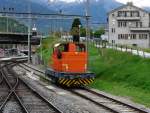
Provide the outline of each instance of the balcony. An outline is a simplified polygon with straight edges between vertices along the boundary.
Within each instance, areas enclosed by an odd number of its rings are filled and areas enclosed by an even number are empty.
[[[148,32],[150,31],[150,27],[130,27],[130,31],[136,32],[137,31],[141,32],[139,31]]]
[[[115,19],[120,20],[140,20],[142,18],[140,17],[118,17]]]

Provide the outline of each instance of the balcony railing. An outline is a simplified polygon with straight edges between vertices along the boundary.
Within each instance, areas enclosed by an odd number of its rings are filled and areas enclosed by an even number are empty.
[[[140,20],[142,18],[140,17],[119,17],[118,15],[117,20]]]
[[[130,27],[130,30],[133,31],[150,31],[150,27]]]

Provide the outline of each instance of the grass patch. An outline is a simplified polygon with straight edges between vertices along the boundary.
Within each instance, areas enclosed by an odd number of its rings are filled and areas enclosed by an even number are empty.
[[[148,48],[144,48],[133,46],[131,46],[127,45],[129,46],[125,45],[117,45],[117,47],[120,47],[121,49],[121,47],[125,49],[126,48],[131,49],[131,48],[135,50],[142,51],[150,53],[150,49]]]
[[[50,36],[42,40],[42,46],[40,48],[39,47],[37,51],[40,55],[41,53],[44,60],[45,64],[46,65],[52,61],[50,60],[53,50],[53,48],[54,44],[59,42],[59,38],[55,36]]]
[[[89,51],[89,66],[90,70],[96,74],[96,78],[93,84],[90,85],[91,87],[111,93],[117,95],[123,96],[129,98],[134,101],[150,107],[150,68],[149,70],[150,64],[150,59],[145,59],[138,56],[135,56],[129,53],[126,53],[109,49],[97,49],[91,45],[90,44]],[[60,43],[59,38],[55,37],[51,36],[53,37],[47,37],[47,38],[43,40],[42,47],[41,46],[38,50],[39,55],[42,51],[43,58],[46,63],[51,62],[50,60],[49,60],[53,50],[53,45],[59,41]]]
[[[110,92],[110,93],[122,96],[129,96],[130,99],[134,101],[145,105],[149,107],[150,107],[150,69],[149,71],[150,63],[150,59],[145,59],[138,56],[131,55],[130,53],[125,53],[118,51],[117,51],[110,49],[103,49],[99,50],[94,47],[91,46],[89,50],[90,50],[90,67],[91,71],[95,72],[97,76],[95,81],[92,85],[91,83],[91,87],[105,91]]]

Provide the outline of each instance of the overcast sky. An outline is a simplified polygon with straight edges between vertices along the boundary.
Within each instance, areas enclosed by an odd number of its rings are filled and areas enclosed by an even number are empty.
[[[135,4],[134,5],[141,7],[150,7],[150,0],[115,0],[117,1],[125,4],[130,1],[131,1]],[[74,0],[62,0],[60,1],[71,2],[76,1]],[[48,0],[51,1],[56,1],[54,0]],[[78,1],[83,1],[81,0],[77,0]],[[91,1],[93,0],[89,0]]]

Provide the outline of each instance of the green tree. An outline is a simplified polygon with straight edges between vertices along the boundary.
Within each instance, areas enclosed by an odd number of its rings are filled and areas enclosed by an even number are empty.
[[[86,37],[86,28],[85,27],[81,27],[80,30],[80,36],[82,37]],[[93,36],[93,31],[94,30],[90,29],[90,36]]]
[[[75,42],[79,42],[79,24],[81,27],[81,22],[79,18],[75,18],[72,24],[71,31],[72,36],[73,34],[73,41]]]
[[[99,28],[99,29],[95,31],[94,36],[94,37],[98,38],[102,37],[100,36],[103,35],[105,32],[104,28],[102,27]]]
[[[82,25],[81,22],[79,18],[75,18],[72,24],[72,29],[75,27],[77,27],[78,29],[79,25]]]
[[[86,28],[82,27],[80,29],[80,36],[82,37],[86,37]]]

